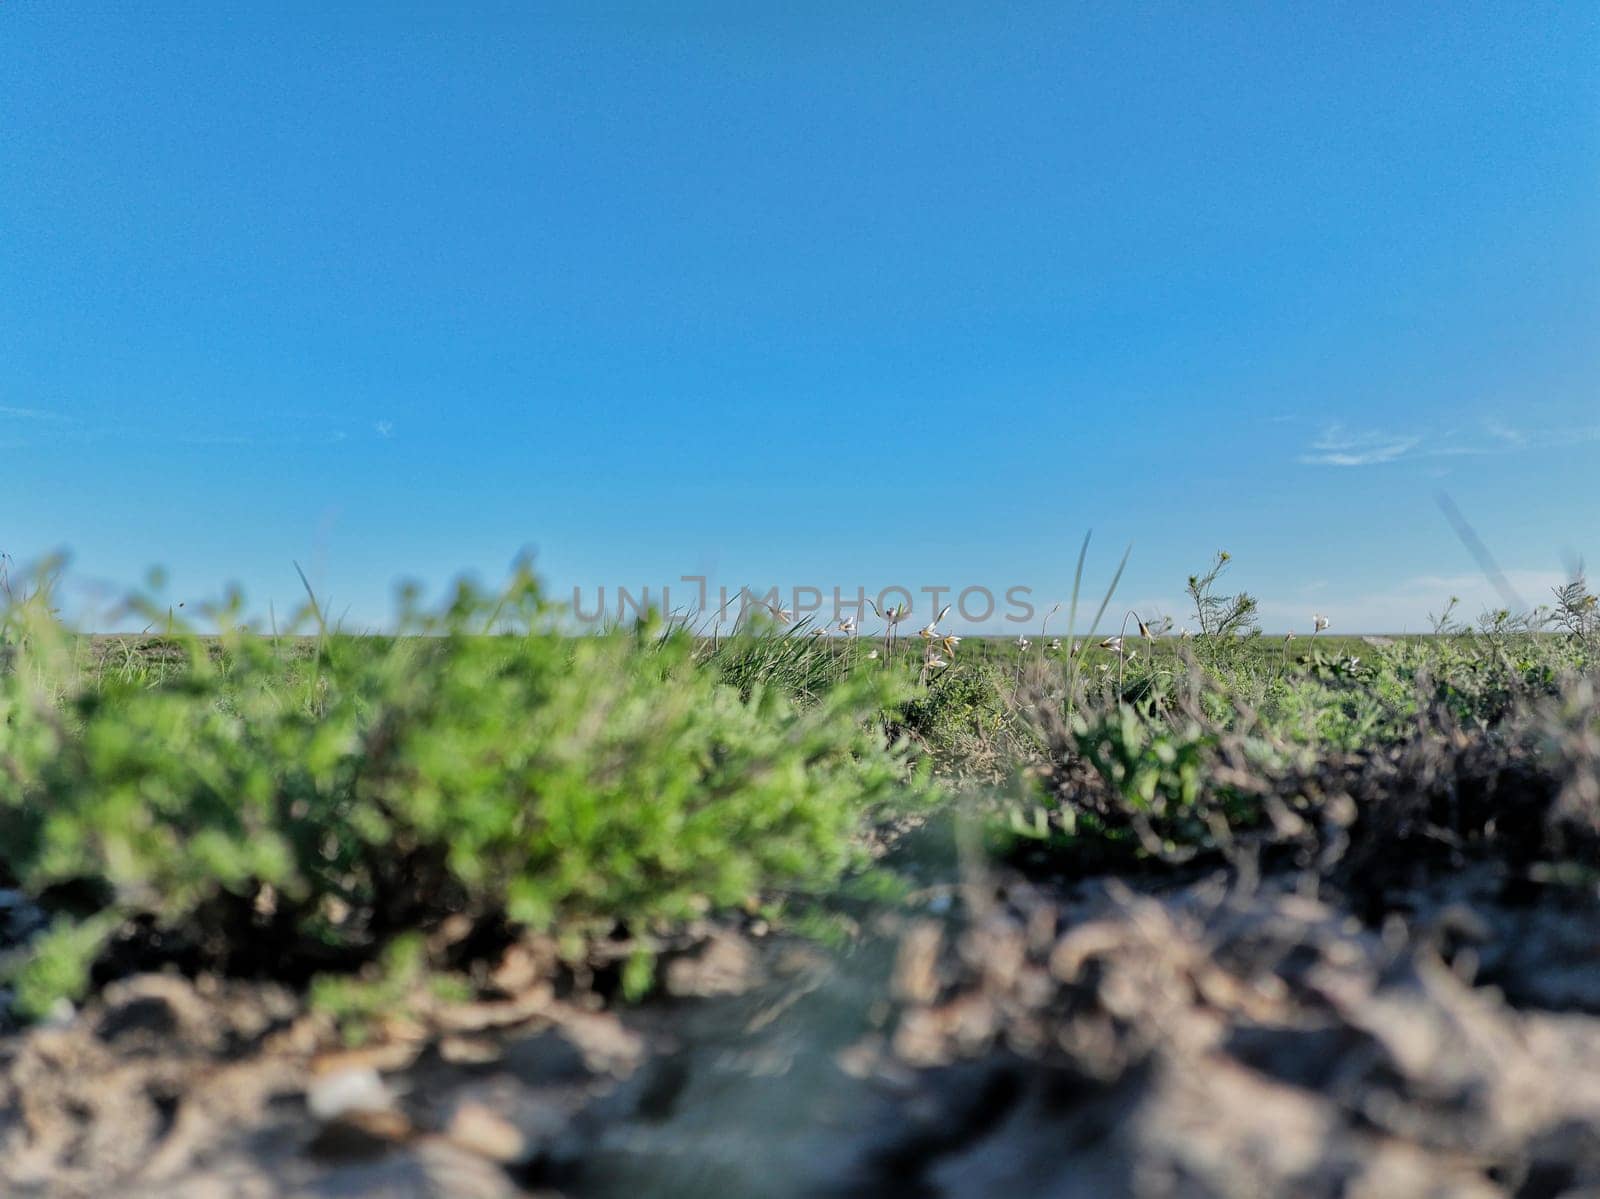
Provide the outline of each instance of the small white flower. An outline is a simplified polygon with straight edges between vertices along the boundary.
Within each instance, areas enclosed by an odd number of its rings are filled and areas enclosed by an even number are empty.
[[[857,626],[855,621],[850,618],[842,618],[837,623],[837,627],[839,631],[847,635],[854,633]]]
[[[1015,644],[1021,650],[1026,650],[1032,644],[1026,637],[1019,635]]]
[[[868,660],[875,660],[879,658],[879,651],[873,648],[866,656]]]
[[[1329,628],[1330,622],[1328,618],[1320,614],[1313,614],[1314,632],[1320,632]]]
[[[1123,638],[1120,636],[1110,636],[1098,644],[1100,648],[1121,652],[1123,647]]]
[[[919,630],[919,636],[926,640],[932,640],[939,636],[937,628],[935,623],[931,623]]]
[[[910,613],[910,607],[903,603],[893,608],[881,609],[880,610],[874,602],[873,606],[874,610],[885,623],[892,626],[902,622]]]
[[[1059,651],[1063,645],[1059,638],[1052,638],[1048,644],[1048,648],[1052,651]]]
[[[941,668],[947,666],[948,662],[944,658],[937,654],[931,654],[926,661],[926,665],[930,668]]]
[[[945,650],[953,655],[956,648],[964,638],[955,634],[951,634],[946,636],[942,639],[941,643]]]
[[[1193,635],[1192,631],[1185,627],[1180,632],[1180,638],[1184,640],[1192,639]]]

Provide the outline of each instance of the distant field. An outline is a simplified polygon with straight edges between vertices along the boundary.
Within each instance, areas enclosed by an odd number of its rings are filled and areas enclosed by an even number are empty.
[[[1434,640],[1451,641],[1464,635],[1453,634],[1438,638],[1431,634],[1359,635],[1325,633],[1291,638],[1265,635],[1237,639],[1227,648],[1229,662],[1254,669],[1304,664],[1315,655],[1359,659],[1379,649],[1401,645],[1423,646]],[[1024,633],[1025,647],[1015,635],[964,635],[952,651],[940,651],[963,663],[1013,667],[1026,663],[1063,666],[1070,662],[1070,645],[1077,644],[1083,663],[1095,666],[1117,663],[1117,650],[1103,646],[1105,636],[1069,640]],[[120,672],[129,677],[159,676],[189,660],[184,640],[147,634],[88,634],[75,637],[71,660],[90,673]],[[835,631],[810,647],[845,661],[873,653],[905,663],[920,664],[926,645],[914,631],[898,635],[886,651],[881,632],[849,638]],[[1170,670],[1196,655],[1194,642],[1171,635],[1146,640],[1130,635],[1122,640],[1126,664],[1132,665],[1147,657]],[[323,639],[314,635],[259,636],[288,667],[314,658]],[[387,646],[394,638],[373,634],[339,634],[339,639]],[[223,639],[202,633],[194,641],[219,657],[226,653]],[[701,636],[696,643],[707,654],[716,642]],[[1531,637],[1559,637],[1555,634],[1527,634]]]

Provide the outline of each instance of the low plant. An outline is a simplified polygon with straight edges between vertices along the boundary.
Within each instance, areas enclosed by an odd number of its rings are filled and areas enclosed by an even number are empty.
[[[762,892],[823,890],[863,859],[859,832],[878,813],[928,798],[926,777],[882,731],[908,690],[894,671],[844,671],[822,692],[804,696],[755,676],[732,683],[699,663],[696,639],[651,623],[597,637],[562,635],[534,580],[524,573],[499,596],[462,586],[438,613],[406,612],[406,634],[388,639],[319,634],[314,652],[288,672],[271,639],[230,626],[213,642],[175,630],[181,665],[152,683],[107,673],[59,698],[38,682],[60,672],[72,639],[36,601],[4,616],[13,659],[0,681],[0,873],[55,914],[53,929],[7,963],[19,1006],[32,1015],[84,990],[93,960],[111,939],[179,946],[188,959],[225,969],[251,968],[290,974],[353,966],[452,915],[585,936],[623,927],[640,933],[754,901]]]
[[[1244,590],[1230,595],[1217,593],[1216,584],[1231,562],[1231,555],[1224,550],[1218,552],[1206,571],[1189,577],[1186,588],[1193,604],[1201,638],[1218,640],[1245,635],[1258,630],[1257,612],[1259,602]]]

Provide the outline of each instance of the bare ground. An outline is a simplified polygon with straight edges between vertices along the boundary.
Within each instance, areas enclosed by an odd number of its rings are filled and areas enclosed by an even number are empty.
[[[13,1196],[589,1196],[1517,1196],[1600,1196],[1600,920],[1591,894],[1544,890],[1528,903],[1496,865],[1431,874],[1389,898],[1387,918],[1368,924],[1304,874],[1282,874],[1252,886],[1221,873],[1138,893],[1116,882],[1046,887],[1012,877],[972,886],[955,914],[882,920],[848,955],[717,930],[665,966],[663,996],[638,1008],[597,1010],[592,1000],[556,997],[534,944],[511,947],[493,998],[395,1022],[372,1047],[347,1051],[287,990],[144,975],[115,984],[68,1022],[11,1036],[0,1047],[0,1178]]]

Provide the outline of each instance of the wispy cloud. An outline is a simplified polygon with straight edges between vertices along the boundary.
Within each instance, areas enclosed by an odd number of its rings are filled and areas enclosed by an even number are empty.
[[[242,446],[255,444],[255,438],[242,434],[208,433],[201,432],[185,434],[176,439],[181,444],[197,446]]]
[[[1394,461],[1407,455],[1421,445],[1421,438],[1378,432],[1351,434],[1337,426],[1330,426],[1312,444],[1308,453],[1302,454],[1299,460],[1308,464],[1346,467],[1371,465]]]
[[[1484,428],[1488,434],[1506,447],[1513,448],[1523,448],[1527,443],[1527,435],[1523,431],[1512,428],[1497,421],[1487,421]]]
[[[1426,434],[1377,430],[1351,432],[1339,425],[1329,425],[1297,458],[1302,464],[1341,467],[1371,466],[1411,459],[1503,454],[1535,449],[1563,447],[1600,440],[1600,425],[1563,428],[1518,429],[1499,421],[1487,421],[1480,429],[1464,433],[1454,428]]]
[[[1485,425],[1486,432],[1498,442],[1498,448],[1503,451],[1529,449],[1549,448],[1600,441],[1600,424],[1573,427],[1518,429],[1493,420]]]
[[[72,418],[63,414],[40,409],[7,405],[0,405],[0,419],[10,418],[23,421],[63,424],[77,423]]]
[[[42,442],[46,443],[83,436],[83,431],[79,421],[64,414],[37,408],[0,404],[0,433],[8,435],[0,439],[0,449],[8,450],[33,448]]]
[[[328,446],[350,442],[351,432],[320,415],[291,412],[240,414],[236,420],[221,420],[211,416],[174,425],[172,421],[117,418],[90,422],[64,413],[20,405],[0,404],[0,447],[17,448],[66,443],[157,441],[161,444],[222,449],[251,447]],[[388,420],[380,420],[372,427],[379,438],[392,439],[395,425]]]
[[[342,430],[332,430],[321,432],[304,432],[248,431],[230,432],[199,430],[192,430],[176,436],[173,440],[180,444],[195,446],[231,447],[323,445],[338,444],[348,440],[348,433]]]

